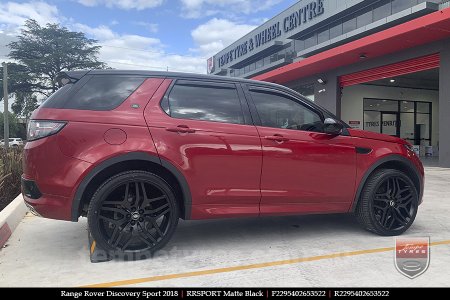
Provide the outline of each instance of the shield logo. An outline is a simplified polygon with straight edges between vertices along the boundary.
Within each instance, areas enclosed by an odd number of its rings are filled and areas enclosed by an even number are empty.
[[[402,274],[411,279],[415,278],[424,273],[427,269],[429,265],[430,257],[430,244],[429,237],[421,237],[417,238],[397,238],[395,242],[395,265],[398,271]]]

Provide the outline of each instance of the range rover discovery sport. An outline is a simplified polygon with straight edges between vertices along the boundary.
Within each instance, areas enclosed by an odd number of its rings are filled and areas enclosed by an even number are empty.
[[[26,203],[35,213],[48,218],[75,221],[86,215],[92,236],[103,249],[120,253],[151,253],[165,245],[173,234],[179,218],[188,220],[216,218],[327,213],[353,213],[365,229],[381,235],[398,235],[407,230],[413,222],[422,199],[424,180],[423,166],[409,144],[400,138],[353,129],[322,108],[286,87],[273,84],[242,79],[172,73],[106,70],[66,72],[59,76],[61,88],[44,102],[32,115],[28,128],[28,141],[25,147],[22,189]]]

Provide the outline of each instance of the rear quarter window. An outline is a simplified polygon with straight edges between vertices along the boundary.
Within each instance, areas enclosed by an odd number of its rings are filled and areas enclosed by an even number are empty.
[[[70,109],[87,110],[94,110],[103,111],[115,109],[125,101],[143,82],[146,78],[142,77],[122,76],[101,76],[95,75],[88,81],[66,101],[64,108]]]
[[[61,108],[64,103],[64,101],[68,95],[74,84],[66,84],[55,92],[50,96],[42,103],[41,107],[46,108]]]

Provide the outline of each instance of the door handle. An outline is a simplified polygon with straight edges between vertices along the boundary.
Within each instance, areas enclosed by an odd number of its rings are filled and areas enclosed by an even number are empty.
[[[265,136],[264,138],[267,140],[279,142],[282,143],[280,142],[285,142],[289,141],[289,139],[278,134],[276,134],[272,136]]]
[[[192,129],[185,125],[180,125],[176,127],[169,127],[165,129],[170,132],[181,133],[193,133],[197,132],[193,129]]]

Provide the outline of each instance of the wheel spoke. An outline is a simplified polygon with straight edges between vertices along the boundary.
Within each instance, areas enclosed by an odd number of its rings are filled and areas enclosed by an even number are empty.
[[[391,229],[396,219],[395,217],[395,213],[392,209],[390,212],[389,224],[387,221],[386,224],[387,222],[386,226],[388,226],[385,228]]]
[[[413,196],[410,192],[408,195],[397,199],[400,203],[410,202],[413,198]]]
[[[155,219],[151,219],[151,221],[150,221],[152,225],[152,226],[156,231],[159,235],[161,238],[164,235],[160,228]]]
[[[104,205],[113,205],[117,206],[122,204],[122,201],[105,201],[101,204]]]
[[[99,214],[99,219],[101,219],[114,225],[119,227],[120,226],[124,225],[127,221],[123,215],[123,217],[119,219],[115,219],[111,217],[100,215]]]
[[[123,206],[127,208],[128,209],[132,208],[131,207],[129,199],[129,189],[130,183],[126,183],[125,188],[124,198],[122,202]]]
[[[157,208],[152,210],[148,210],[148,213],[144,214],[147,216],[149,215],[151,216],[155,219],[159,219],[162,216],[170,212],[170,207],[168,203],[165,204]]]
[[[378,200],[384,200],[382,201],[386,200],[388,196],[389,196],[387,192],[385,193],[377,193],[375,194],[375,198]]]
[[[410,188],[412,187],[409,186],[405,186],[405,188],[401,189],[398,193],[398,195],[401,195],[407,191],[410,192]]]
[[[400,182],[399,178],[394,177],[396,178],[392,179],[394,180],[394,184],[395,190],[393,194],[393,196],[397,196],[400,190],[401,190],[400,186]]]
[[[120,246],[121,251],[125,251],[126,249],[131,243],[134,239],[132,234],[130,234],[127,240],[126,239],[126,243],[125,241],[121,247]]]
[[[122,228],[118,227],[115,228],[111,237],[108,242],[114,246],[115,247],[117,247],[119,243],[124,236],[125,233],[127,232],[124,230],[129,228],[129,225],[126,225],[126,226]]]
[[[373,207],[374,205],[374,207],[383,211],[388,207],[386,206],[384,206],[378,205],[374,203]],[[386,204],[387,203],[383,202],[384,203]]]
[[[141,227],[141,230],[139,230],[138,235],[140,238],[141,239],[149,245],[151,246],[157,242],[157,241],[146,229],[146,228]]]
[[[399,209],[400,208],[395,208],[395,213],[397,221],[403,226],[407,225],[408,221],[403,215]]]
[[[100,210],[103,211],[107,211],[117,213],[123,216],[124,216],[128,213],[123,209],[111,207],[101,207]]]
[[[388,209],[383,209],[382,212],[380,220],[380,222],[384,227],[385,225],[389,214]]]
[[[150,205],[153,202],[165,199],[168,198],[164,195],[159,197],[153,198],[149,198],[145,199],[143,204],[142,207],[146,207]]]
[[[140,198],[139,185],[141,185],[137,182],[135,182],[135,200],[133,205],[137,208],[138,207],[139,207]]]
[[[391,179],[388,179],[386,182],[386,192],[387,196],[391,196],[392,195],[392,191],[393,187],[391,183]]]

